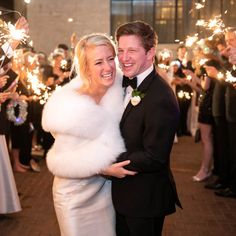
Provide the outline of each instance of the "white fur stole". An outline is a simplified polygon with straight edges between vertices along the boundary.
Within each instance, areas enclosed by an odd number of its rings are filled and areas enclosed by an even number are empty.
[[[55,175],[68,178],[83,178],[96,174],[116,160],[116,157],[125,150],[123,140],[120,134],[119,126],[119,122],[121,118],[123,107],[123,91],[121,87],[121,79],[119,75],[114,84],[107,92],[102,99],[98,106],[89,96],[79,94],[78,89],[81,84],[80,78],[78,76],[58,91],[54,92],[47,102],[44,107],[42,119],[42,125],[45,130],[52,133],[55,138],[54,146],[49,150],[47,157],[47,165],[50,171]]]

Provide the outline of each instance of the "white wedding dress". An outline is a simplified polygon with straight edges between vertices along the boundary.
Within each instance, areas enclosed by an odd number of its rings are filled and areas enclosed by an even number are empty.
[[[53,190],[53,194],[54,204],[62,236],[115,236],[115,215],[111,198],[111,182],[100,176],[96,176],[83,179],[70,179],[58,177],[54,177]]]
[[[0,135],[0,214],[12,213],[16,212],[21,211],[21,208],[19,199],[14,178],[12,169],[9,156],[7,147],[4,135]]]

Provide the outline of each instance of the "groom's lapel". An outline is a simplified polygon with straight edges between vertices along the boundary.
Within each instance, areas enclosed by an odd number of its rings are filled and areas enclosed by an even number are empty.
[[[152,82],[156,73],[154,68],[154,70],[142,81],[142,83],[138,86],[137,90],[145,94],[147,93],[148,89]],[[130,100],[124,111],[121,119],[120,126],[122,127],[124,122],[127,117],[129,113],[134,107],[131,103]],[[141,103],[136,106],[138,106],[142,104],[142,101],[141,102]],[[146,99],[144,98],[146,97],[142,98],[142,100],[144,99]]]

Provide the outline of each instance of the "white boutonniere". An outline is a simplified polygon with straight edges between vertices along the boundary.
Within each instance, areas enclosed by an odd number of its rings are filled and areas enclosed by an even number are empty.
[[[144,98],[145,94],[140,91],[139,91],[136,89],[135,88],[132,92],[131,103],[134,107],[135,106],[139,104],[140,103],[142,98]]]

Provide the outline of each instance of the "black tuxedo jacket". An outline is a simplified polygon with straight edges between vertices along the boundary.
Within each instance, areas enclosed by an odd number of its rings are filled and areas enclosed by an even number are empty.
[[[118,157],[118,161],[131,160],[131,163],[125,168],[139,172],[134,176],[128,176],[122,179],[112,178],[112,196],[115,209],[121,214],[128,216],[139,217],[153,217],[166,215],[175,212],[175,205],[177,203],[181,207],[177,194],[173,177],[170,168],[170,155],[177,126],[179,117],[179,110],[175,95],[167,83],[153,70],[144,80],[137,89],[146,95],[138,105],[134,106],[130,103],[127,105],[120,123],[121,132],[124,139],[127,151],[123,153]]]

